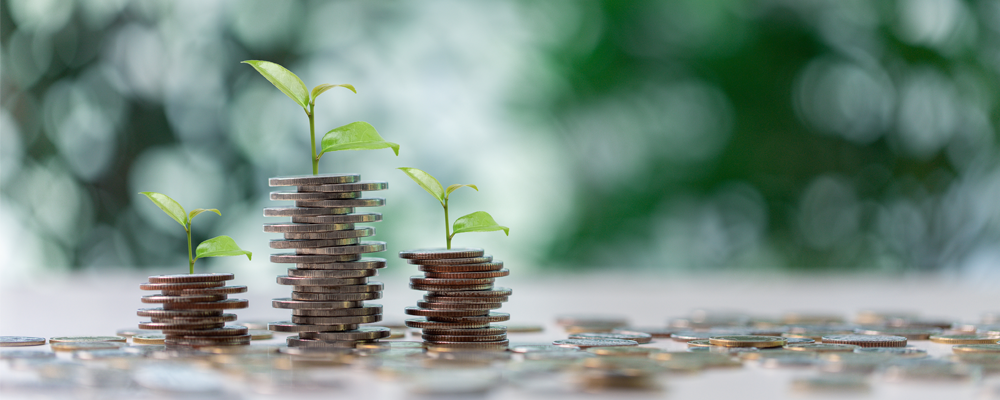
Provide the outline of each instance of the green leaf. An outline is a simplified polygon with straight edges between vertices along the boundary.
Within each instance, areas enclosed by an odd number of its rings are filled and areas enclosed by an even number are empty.
[[[171,198],[163,194],[155,192],[139,192],[147,197],[162,210],[186,229],[187,229],[188,216],[182,206],[177,202]]]
[[[337,87],[342,87],[346,88],[350,90],[356,94],[356,89],[350,84],[338,84],[334,85],[328,84],[322,84],[313,88],[311,93],[312,99],[313,104],[320,94],[321,94],[330,89]]]
[[[502,230],[509,236],[509,227],[498,225],[491,215],[483,211],[478,211],[458,218],[453,225],[453,235],[460,233],[473,232],[486,232]]]
[[[358,121],[334,129],[326,133],[322,139],[322,149],[321,154],[334,151],[351,150],[372,150],[386,148],[391,148],[398,157],[399,145],[395,143],[385,141],[379,134],[371,124],[362,121]]]
[[[454,184],[449,186],[446,190],[445,197],[449,197],[451,193],[458,189],[462,187],[469,187],[477,191],[478,191],[478,189],[476,185],[470,184]]]
[[[438,180],[429,174],[419,169],[406,167],[397,168],[405,173],[414,181],[443,204],[444,204],[445,194],[442,186]]]
[[[250,65],[282,92],[308,111],[309,99],[309,92],[306,86],[300,78],[290,71],[278,64],[266,61],[252,60],[247,60],[242,62]]]
[[[207,257],[232,256],[246,255],[250,261],[253,252],[242,250],[231,237],[223,235],[212,238],[204,241],[199,244],[196,249],[196,259]]]
[[[221,212],[217,209],[205,209],[199,208],[194,210],[189,213],[189,221],[192,221],[194,217],[204,212],[214,212],[220,216],[221,216]]]

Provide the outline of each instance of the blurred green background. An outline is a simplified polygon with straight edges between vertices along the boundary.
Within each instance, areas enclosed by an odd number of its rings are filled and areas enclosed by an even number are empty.
[[[186,270],[183,230],[136,192],[165,192],[189,208],[220,208],[224,215],[201,217],[195,227],[195,240],[226,233],[255,253],[254,268],[269,274],[267,235],[260,231],[262,207],[279,205],[267,199],[267,177],[309,173],[307,120],[298,107],[240,60],[261,59],[277,62],[297,73],[309,87],[322,83],[352,83],[359,94],[334,90],[317,101],[318,133],[357,120],[368,121],[403,148],[397,158],[389,150],[332,153],[321,160],[321,172],[359,172],[364,179],[390,181],[387,202],[377,238],[389,242],[388,258],[403,248],[443,246],[440,206],[394,167],[415,166],[436,175],[443,183],[475,183],[482,190],[455,193],[452,216],[484,209],[512,230],[509,238],[497,233],[458,235],[455,245],[484,247],[516,269],[536,272],[602,268],[682,271],[767,270],[945,271],[973,278],[1000,277],[1000,176],[996,127],[1000,113],[1000,2],[945,0],[869,1],[838,0],[510,1],[316,1],[0,0],[0,152],[0,260],[5,278],[72,269],[144,267],[166,272]],[[210,259],[206,268],[245,269],[246,259]]]

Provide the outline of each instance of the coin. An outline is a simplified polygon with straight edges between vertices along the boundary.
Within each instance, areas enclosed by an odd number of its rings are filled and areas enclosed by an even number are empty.
[[[379,213],[352,213],[354,214],[332,215],[302,216],[292,216],[292,223],[320,224],[333,224],[356,223],[365,223],[378,222],[382,220],[382,215]]]
[[[434,295],[429,294],[424,296],[424,300],[428,302],[446,304],[490,304],[503,303],[508,301],[508,297],[451,297],[438,294]]]
[[[153,344],[151,345],[160,344],[164,344],[164,340],[166,339],[166,335],[160,334],[149,334],[145,335],[136,335],[132,337],[133,344]]]
[[[223,282],[189,282],[187,283],[144,283],[140,285],[140,289],[145,290],[174,290],[193,289],[208,288],[221,287],[226,284]]]
[[[151,317],[151,322],[207,322],[227,322],[236,321],[238,315],[230,313],[225,313],[219,316],[209,317]]]
[[[355,245],[349,245],[326,247],[304,247],[295,249],[297,254],[316,255],[331,255],[356,254],[378,252],[385,250],[385,242],[371,241],[365,241]]]
[[[333,231],[315,232],[295,232],[283,233],[284,239],[297,240],[337,239],[352,238],[357,238],[366,237],[374,235],[376,231],[374,227],[359,227],[355,229]]]
[[[177,283],[200,282],[214,282],[225,281],[234,279],[234,274],[228,273],[201,273],[199,274],[189,274],[159,275],[148,277],[149,283]]]
[[[359,191],[349,192],[301,192],[279,191],[273,191],[269,193],[270,200],[281,201],[313,201],[360,198],[363,193]]]
[[[493,257],[490,255],[484,255],[479,257],[463,258],[437,259],[409,259],[407,263],[421,265],[434,265],[438,266],[451,265],[466,265],[486,263],[493,261]]]
[[[141,298],[142,303],[150,303],[154,304],[167,303],[199,302],[210,302],[224,300],[228,297],[225,295],[202,295],[180,296],[154,295],[146,295]]]
[[[197,337],[191,336],[180,339],[173,339],[171,338],[165,339],[165,344],[170,345],[195,346],[207,346],[230,345],[249,345],[251,340],[250,335],[244,335],[240,336],[208,337]]]
[[[301,270],[305,269],[310,270],[340,270],[363,269],[378,269],[385,268],[386,262],[384,258],[370,257],[366,257],[351,261],[325,263],[302,263],[296,264],[296,267]]]
[[[307,185],[299,185],[298,191],[302,192],[346,192],[388,190],[388,182],[360,181],[359,182],[339,184]]]
[[[786,344],[786,340],[782,337],[774,336],[735,335],[734,335],[732,336],[718,336],[710,337],[709,340],[712,345],[730,347],[745,347],[766,348],[781,347]]]
[[[490,314],[490,310],[445,310],[425,309],[414,307],[406,307],[403,312],[409,315],[432,317],[458,317],[485,316]]]
[[[699,339],[695,340],[691,340],[686,342],[686,343],[689,348],[704,347],[708,347],[712,346],[711,341],[707,339]]]
[[[563,340],[557,340],[553,342],[554,345],[561,346],[574,346],[583,349],[594,347],[632,346],[637,346],[638,342],[632,340],[610,339],[565,339]]]
[[[464,328],[449,328],[439,329],[427,328],[423,329],[423,334],[446,336],[486,336],[506,334],[508,331],[507,327],[500,325],[492,325],[482,328],[462,329]]]
[[[470,258],[483,256],[485,250],[474,248],[465,248],[443,249],[438,248],[436,249],[419,249],[403,251],[399,252],[399,257],[406,259],[415,259],[419,260],[430,259],[443,259]]]
[[[354,285],[363,285],[367,283],[367,278],[325,278],[321,277],[317,278],[313,277],[300,277],[278,276],[276,280],[278,284],[283,285],[306,286],[331,286]]]
[[[137,311],[137,316],[148,317],[168,318],[181,317],[214,317],[223,315],[223,310],[166,310],[156,307],[158,308],[142,308]]]
[[[297,309],[325,309],[348,308],[355,308],[360,307],[364,304],[357,301],[308,301],[294,300],[290,298],[277,298],[272,300],[272,308]]]
[[[593,332],[587,332],[583,333],[576,333],[569,336],[570,339],[613,339],[630,340],[635,341],[640,344],[648,343],[652,341],[652,336],[644,333],[615,333]]]
[[[1000,353],[1000,344],[993,343],[995,344],[969,344],[957,345],[952,347],[952,351],[955,353]]]
[[[362,285],[330,286],[293,286],[293,292],[308,293],[325,293],[329,294],[340,293],[359,293],[378,292],[382,290],[383,286],[381,282],[369,282]]]
[[[262,209],[264,217],[306,217],[349,214],[355,212],[353,207],[270,207]],[[355,222],[353,221],[344,221],[347,222]]]
[[[456,285],[452,286],[415,284],[411,283],[410,288],[414,290],[431,291],[429,292],[455,293],[459,292],[466,293],[470,291],[489,291],[492,287],[492,283],[472,285]]]
[[[502,303],[457,303],[437,302],[417,301],[417,307],[435,310],[487,310],[498,309],[502,307]]]
[[[978,335],[932,335],[929,339],[933,342],[938,343],[955,345],[978,344],[993,344],[997,343],[998,339],[997,337]]]
[[[301,332],[299,335],[300,339],[313,339],[330,341],[341,340],[373,340],[388,337],[390,333],[390,328],[374,326],[372,327],[364,327],[352,330],[333,332]]]
[[[891,335],[904,337],[909,340],[928,340],[931,335],[942,333],[939,329],[923,329],[901,328],[880,327],[876,328],[867,328],[857,329],[856,332],[863,335]]]
[[[804,344],[789,344],[784,346],[784,349],[792,351],[824,352],[836,352],[840,351],[847,352],[852,352],[856,349],[862,347],[857,345],[847,344],[823,343],[806,343]]]
[[[217,323],[213,322],[208,323],[204,322],[186,321],[164,322],[140,322],[138,328],[150,330],[174,330],[197,329],[210,329],[223,327],[225,325],[222,321]]]
[[[163,334],[167,335],[182,336],[239,336],[248,334],[249,330],[247,327],[238,325],[227,325],[222,327],[213,329],[183,329],[163,330]]]
[[[425,272],[424,276],[428,278],[452,280],[466,280],[473,279],[494,278],[508,276],[511,271],[505,269],[494,271],[472,272]]]
[[[417,270],[424,272],[446,273],[465,272],[478,272],[497,271],[503,269],[503,261],[494,261],[475,264],[440,265],[417,265]]]
[[[308,347],[331,348],[349,348],[347,349],[355,348],[359,343],[363,343],[367,341],[353,341],[349,340],[345,341],[328,341],[312,339],[304,339],[297,336],[291,336],[285,339],[289,347]]]
[[[377,271],[373,269],[339,270],[320,270],[298,269],[288,269],[288,277],[313,278],[359,278],[375,276],[377,275]]]
[[[297,324],[290,321],[279,321],[277,322],[273,322],[268,325],[269,330],[279,332],[317,332],[338,331],[342,331],[358,329],[358,324],[326,325]]]
[[[321,239],[297,240],[273,239],[269,241],[269,247],[276,249],[297,249],[336,246],[356,245],[361,242],[359,238],[343,238],[341,239]]]
[[[489,312],[489,314],[484,316],[473,316],[451,317],[438,316],[432,317],[427,317],[429,321],[448,322],[455,322],[459,321],[470,322],[485,322],[489,323],[494,322],[501,322],[509,320],[510,315],[506,313],[496,312]]]
[[[51,342],[50,345],[51,349],[58,352],[65,351],[91,350],[108,349],[117,349],[126,346],[122,343],[107,341],[81,341],[77,342],[69,341],[64,342]]]
[[[324,264],[346,262],[352,262],[362,260],[361,254],[324,255],[306,255],[291,253],[276,253],[270,255],[270,262],[275,263],[315,264]]]
[[[489,326],[490,322],[474,321],[461,321],[451,322],[431,321],[424,318],[406,319],[404,324],[408,327],[422,329],[452,329],[456,328],[461,329],[465,329],[484,328]]]
[[[662,350],[658,348],[635,346],[637,347],[621,346],[613,346],[611,347],[591,347],[585,350],[589,353],[592,353],[601,356],[626,357],[648,357],[652,354],[661,352]]]
[[[817,342],[813,339],[809,338],[797,338],[785,337],[786,344],[794,344],[809,343],[813,343]]]
[[[495,350],[506,350],[509,344],[508,340],[501,340],[503,341],[487,342],[435,342],[427,343],[427,351],[430,352],[444,351],[465,350],[471,350],[475,349],[482,350],[486,350],[490,349]]]
[[[673,333],[676,330],[664,327],[619,327],[612,330],[613,333],[643,333],[651,335],[654,338],[669,338]]]
[[[341,293],[322,293],[300,292],[292,292],[291,300],[310,302],[358,302],[368,300],[380,299],[382,296],[381,292]]]
[[[355,199],[341,199],[319,200],[298,200],[294,203],[296,207],[377,207],[385,205],[385,198],[357,198]]]
[[[232,294],[243,293],[247,291],[247,286],[223,286],[221,287],[194,289],[170,290],[163,290],[162,295],[176,295],[180,296],[201,295],[213,295]]]
[[[49,338],[49,343],[70,342],[117,342],[126,343],[127,338],[119,336],[73,336],[71,337],[55,337]]]
[[[35,346],[44,345],[46,342],[46,338],[21,336],[0,336],[0,347],[18,347]]]
[[[153,331],[142,330],[134,328],[123,328],[116,331],[116,336],[127,337],[125,338],[131,337],[136,335],[149,334],[155,334],[159,332]]]
[[[269,186],[297,186],[314,185],[335,184],[354,183],[360,180],[360,174],[348,173],[350,174],[335,174],[313,175],[302,175],[279,177],[273,177],[268,180]]]
[[[424,341],[435,343],[467,342],[494,342],[508,339],[507,338],[506,334],[482,336],[461,336],[439,335],[434,335],[424,334],[421,336]]]
[[[719,336],[719,333],[703,332],[680,331],[672,333],[671,340],[679,342],[688,342],[692,340],[707,340],[714,336]]]
[[[247,308],[249,304],[248,300],[242,299],[229,299],[220,301],[199,303],[164,303],[162,307],[166,310],[185,310],[208,309],[216,310],[227,309],[240,309]]]
[[[342,223],[338,224],[334,223],[324,224],[310,224],[288,223],[268,223],[263,225],[263,231],[270,233],[306,233],[325,232],[340,231],[355,230],[354,223]]]
[[[298,324],[321,325],[336,325],[357,324],[372,323],[381,321],[383,315],[379,314],[374,314],[372,315],[349,316],[337,317],[316,317],[292,316],[291,318],[292,322]]]
[[[833,335],[829,336],[822,336],[822,343],[850,344],[862,347],[905,347],[907,342],[906,337],[886,335]]]
[[[382,306],[378,304],[364,304],[363,306],[355,308],[327,309],[292,309],[292,316],[322,317],[356,316],[363,315],[367,315],[382,314]]]

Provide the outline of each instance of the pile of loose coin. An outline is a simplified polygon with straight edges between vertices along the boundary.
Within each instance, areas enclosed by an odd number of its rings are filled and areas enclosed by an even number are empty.
[[[147,282],[140,285],[141,290],[159,290],[162,294],[142,296],[142,302],[149,304],[160,304],[160,307],[138,309],[137,315],[144,317],[149,317],[151,321],[139,323],[139,328],[146,330],[160,330],[165,336],[165,345],[200,347],[208,346],[249,345],[251,338],[245,326],[227,326],[226,323],[237,320],[236,314],[224,313],[226,309],[242,309],[248,307],[248,301],[243,299],[228,299],[229,294],[243,293],[247,291],[246,286],[226,286],[226,282],[235,278],[232,273],[206,273],[150,276]]]
[[[294,207],[264,208],[264,215],[270,217],[291,217],[291,223],[273,223],[264,225],[264,232],[282,233],[285,238],[270,241],[271,248],[294,250],[294,253],[271,254],[271,261],[275,263],[295,263],[297,268],[288,268],[288,275],[277,276],[277,284],[293,286],[291,298],[273,299],[272,307],[292,310],[292,320],[270,323],[269,328],[274,331],[298,333],[287,339],[288,346],[297,347],[351,347],[389,336],[389,329],[382,327],[358,327],[362,324],[382,321],[382,306],[363,302],[381,298],[382,282],[368,282],[368,278],[377,275],[377,269],[387,266],[384,258],[363,258],[361,254],[385,251],[385,242],[360,240],[375,234],[375,228],[356,224],[382,221],[380,213],[354,213],[356,207],[381,207],[386,201],[382,198],[362,198],[364,191],[386,190],[387,182],[360,182],[358,174],[331,174],[327,175],[280,177],[269,179],[269,186],[295,186],[297,191],[277,191],[270,194],[271,200],[295,202]]]
[[[495,261],[481,249],[434,249],[403,251],[399,256],[418,266],[418,270],[424,272],[423,276],[413,276],[410,280],[410,289],[428,291],[422,301],[418,302],[417,307],[406,307],[405,312],[410,315],[424,317],[405,320],[406,326],[422,329],[422,338],[430,348],[504,350],[508,347],[507,327],[490,324],[509,320],[509,314],[490,311],[501,308],[512,292],[509,288],[493,287],[494,279],[509,275],[509,270],[505,269],[502,261]]]

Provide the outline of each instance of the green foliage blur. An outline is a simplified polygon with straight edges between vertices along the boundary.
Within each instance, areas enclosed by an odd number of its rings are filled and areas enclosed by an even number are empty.
[[[151,266],[183,263],[169,222],[136,206],[138,189],[187,194],[181,203],[224,207],[227,216],[194,231],[198,240],[229,232],[249,250],[268,252],[260,226],[268,176],[307,174],[308,130],[293,105],[240,60],[257,59],[281,63],[310,82],[355,84],[358,95],[329,97],[317,113],[321,127],[365,119],[406,149],[402,154],[347,154],[324,157],[321,172],[363,172],[366,179],[390,180],[385,222],[377,229],[392,251],[438,244],[419,240],[440,237],[440,211],[393,168],[407,164],[436,172],[444,182],[474,182],[493,191],[477,193],[476,205],[514,229],[514,235],[469,235],[455,246],[481,246],[540,269],[585,268],[952,271],[974,277],[1000,274],[1000,171],[996,124],[1000,113],[1000,2],[987,0],[821,1],[760,0],[400,2],[266,1],[3,0],[0,4],[0,152],[0,237],[3,266],[71,269],[106,265]]]

